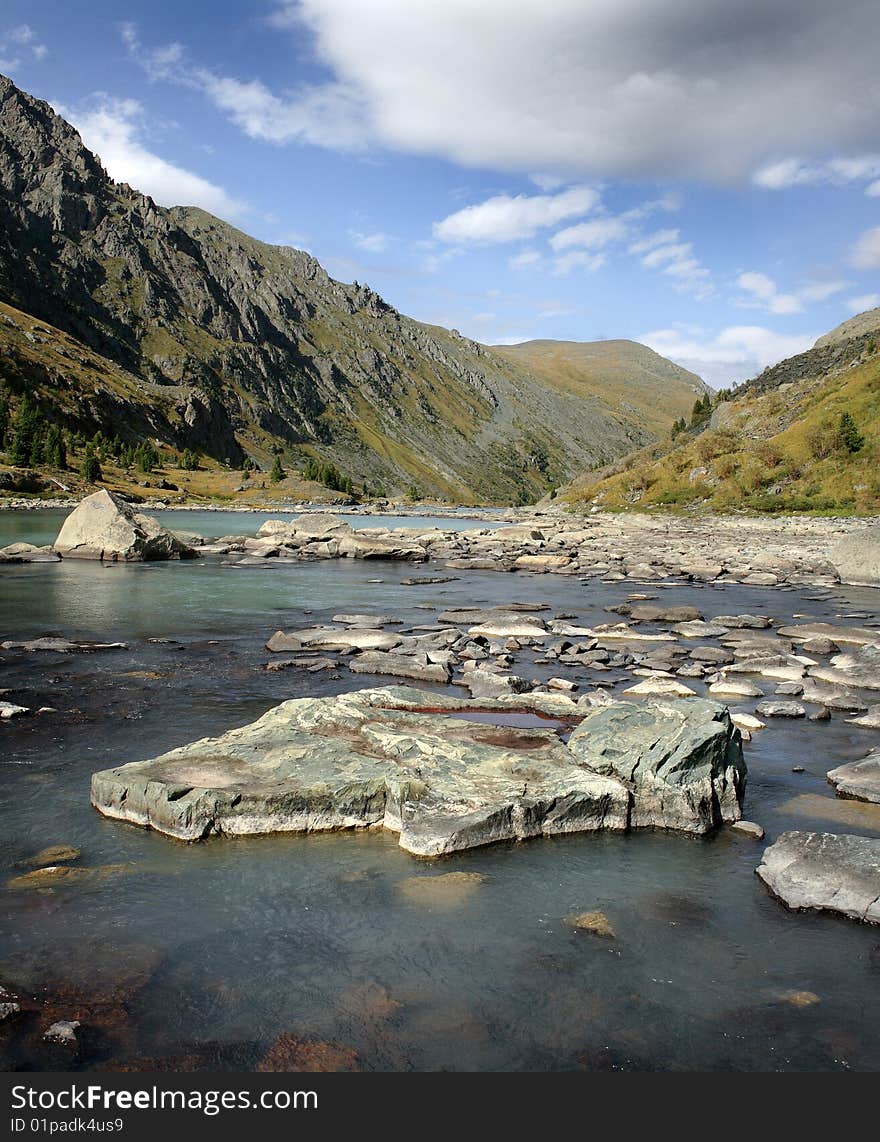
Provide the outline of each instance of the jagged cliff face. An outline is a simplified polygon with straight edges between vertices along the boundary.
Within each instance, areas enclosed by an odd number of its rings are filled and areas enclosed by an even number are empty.
[[[366,286],[345,285],[330,278],[317,261],[299,250],[265,245],[195,208],[164,209],[133,189],[112,182],[69,123],[0,77],[0,300],[62,331],[134,379],[133,420],[147,420],[160,435],[237,464],[246,452],[262,461],[279,442],[292,464],[313,455],[333,461],[353,478],[455,499],[529,500],[599,459],[613,459],[651,436],[636,409],[605,401],[588,388],[555,387],[523,366],[451,331],[430,327],[401,315]]]

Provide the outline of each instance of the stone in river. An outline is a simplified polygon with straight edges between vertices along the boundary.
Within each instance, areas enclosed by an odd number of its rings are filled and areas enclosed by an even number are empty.
[[[626,689],[623,693],[641,696],[654,696],[680,698],[693,696],[697,693],[691,688],[672,678],[654,676]]]
[[[10,544],[0,550],[0,563],[19,563],[56,562],[60,560],[60,556],[49,546],[38,546],[24,542]]]
[[[798,703],[791,701],[778,701],[768,700],[757,704],[756,713],[763,717],[788,718],[802,718],[806,716],[806,709]]]
[[[822,622],[811,622],[811,623],[780,627],[777,632],[782,637],[803,643],[818,638],[827,638],[841,645],[862,646],[877,642],[878,632],[869,628],[837,626]]]
[[[424,875],[407,877],[397,883],[397,888],[408,901],[425,907],[445,910],[460,907],[471,899],[480,885],[485,882],[486,877],[478,872],[454,871],[449,873],[438,875]]]
[[[192,841],[212,834],[237,835],[383,826],[399,835],[401,847],[418,856],[434,856],[499,841],[605,829],[656,826],[701,833],[739,817],[746,772],[738,736],[722,706],[696,699],[685,708],[674,703],[621,703],[587,712],[567,743],[552,730],[464,720],[469,711],[486,712],[485,703],[400,686],[284,702],[251,724],[147,760],[93,774],[92,803],[107,816],[154,828],[178,839]],[[566,696],[510,695],[491,700],[500,713],[576,707]]]
[[[880,923],[880,839],[844,834],[793,831],[784,833],[765,852],[757,873],[775,896],[792,909],[812,909],[837,913],[860,921]]]
[[[0,643],[0,649],[7,650],[20,650],[26,652],[55,652],[59,653],[90,652],[109,650],[124,650],[128,648],[126,643],[75,643],[65,638],[49,636],[21,642],[11,641]]]
[[[862,760],[845,764],[827,772],[827,780],[835,786],[839,795],[880,804],[880,752],[872,751]]]
[[[642,705],[619,703],[593,710],[571,734],[568,745],[582,763],[597,772],[618,777],[631,787],[633,799],[629,824],[634,827],[652,826],[704,833],[722,821],[731,822],[740,818],[746,775],[739,733],[734,727],[727,709],[714,702],[696,698],[685,703],[659,701]]]
[[[358,1071],[359,1057],[354,1049],[343,1044],[303,1039],[295,1035],[284,1033],[277,1038],[256,1068],[257,1072],[266,1073],[280,1072],[329,1073]]]
[[[385,675],[400,678],[406,678],[426,682],[435,682],[443,684],[448,682],[452,672],[448,663],[420,663],[414,657],[380,651],[365,651],[348,662],[350,672],[358,674]]]
[[[869,706],[867,713],[855,718],[845,719],[848,723],[867,728],[880,729],[880,704]]]
[[[624,603],[610,609],[628,617],[635,623],[644,622],[664,622],[685,623],[703,621],[703,616],[699,609],[690,605],[669,605],[645,603]]]
[[[709,686],[708,693],[714,698],[729,698],[736,699],[762,696],[762,691],[751,683],[744,681],[722,680]]]
[[[763,827],[756,823],[744,820],[733,822],[732,828],[736,831],[752,837],[753,838],[759,840],[763,839],[765,834]]]
[[[732,722],[739,728],[749,731],[765,729],[767,724],[755,716],[739,711],[732,711],[731,716]]]
[[[274,651],[288,651],[308,647],[312,649],[335,650],[392,650],[402,643],[399,635],[375,629],[337,628],[317,627],[286,633],[277,631],[266,645],[267,649]]]
[[[873,526],[857,532],[851,532],[834,547],[830,550],[828,558],[843,582],[847,583],[877,586],[880,582],[880,527]]]
[[[472,698],[492,698],[512,694],[520,694],[525,693],[532,689],[532,683],[525,679],[515,675],[477,668],[462,674],[461,683],[470,690]]]
[[[26,715],[30,712],[30,709],[4,700],[0,700],[0,718],[5,720]]]
[[[742,614],[744,615],[721,615],[714,618],[712,622],[730,629],[765,629],[771,626],[771,619],[766,616],[760,615]]]
[[[391,616],[381,615],[351,614],[337,614],[332,617],[332,622],[360,628],[377,628],[382,626],[398,624],[402,621]]]
[[[472,637],[482,636],[489,638],[545,639],[547,633],[544,624],[540,619],[516,614],[505,615],[498,614],[468,629],[468,635]]]
[[[133,561],[196,558],[198,553],[160,525],[155,518],[136,512],[131,505],[117,495],[103,489],[83,499],[65,520],[53,546],[55,551],[65,558],[78,558],[108,561]]]
[[[709,623],[699,620],[679,624],[672,628],[675,633],[685,638],[707,638],[718,637],[727,634],[727,628],[717,623]]]
[[[603,938],[614,939],[616,934],[608,918],[604,912],[596,910],[574,915],[567,918],[566,923],[578,931],[583,931]]]
[[[76,1031],[81,1025],[79,1020],[62,1020],[51,1025],[43,1035],[43,1039],[52,1043],[68,1047],[75,1047],[77,1043]]]
[[[29,865],[37,867],[52,865],[57,865],[78,860],[81,854],[79,849],[69,845],[59,844],[46,847],[41,850],[26,862]]]
[[[863,689],[880,690],[880,646],[872,643],[854,647],[845,653],[835,655],[831,660],[831,666],[816,666],[811,671],[811,675],[818,680],[845,686],[853,686]],[[875,636],[875,643],[880,636]]]

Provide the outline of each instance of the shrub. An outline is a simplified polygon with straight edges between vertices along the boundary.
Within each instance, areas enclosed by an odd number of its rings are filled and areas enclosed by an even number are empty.
[[[190,449],[185,449],[181,458],[181,468],[188,471],[196,471],[199,467],[199,462],[198,457],[194,451]]]
[[[270,479],[272,483],[276,483],[280,482],[286,478],[286,473],[282,465],[280,455],[276,454],[270,474]]]
[[[865,440],[864,436],[859,432],[855,422],[849,412],[844,411],[841,415],[837,430],[839,445],[842,450],[851,453],[858,452],[864,444]]]

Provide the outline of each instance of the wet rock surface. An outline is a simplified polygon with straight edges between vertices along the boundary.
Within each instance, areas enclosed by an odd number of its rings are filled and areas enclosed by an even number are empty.
[[[105,815],[148,826],[185,841],[211,835],[317,831],[380,825],[400,834],[400,846],[415,855],[432,856],[504,840],[595,830],[655,826],[701,833],[739,817],[746,775],[738,734],[722,707],[699,699],[688,704],[612,705],[589,711],[564,743],[554,731],[469,721],[459,715],[481,711],[478,703],[400,687],[351,692],[332,699],[298,699],[280,705],[251,725],[175,750],[158,758],[96,773],[92,779],[92,803]],[[528,696],[496,700],[500,712],[529,710]],[[561,695],[550,698],[556,705],[572,701]]]
[[[757,875],[791,910],[810,909],[839,913],[852,919],[880,924],[880,839],[852,835],[814,832],[786,832],[765,850]]]

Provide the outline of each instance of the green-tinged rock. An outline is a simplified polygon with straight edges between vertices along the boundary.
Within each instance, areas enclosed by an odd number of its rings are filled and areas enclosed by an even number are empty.
[[[745,772],[738,735],[722,707],[696,699],[683,714],[672,705],[619,703],[587,714],[567,744],[536,717],[534,729],[466,719],[467,713],[539,711],[559,703],[548,696],[510,695],[477,702],[399,686],[284,702],[251,724],[147,760],[93,774],[92,803],[105,815],[144,825],[189,842],[206,836],[309,831],[382,826],[400,834],[400,846],[416,855],[433,856],[499,841],[604,829],[623,830],[632,825],[659,825],[699,833],[738,816]],[[629,763],[611,764],[610,734],[629,751]]]

